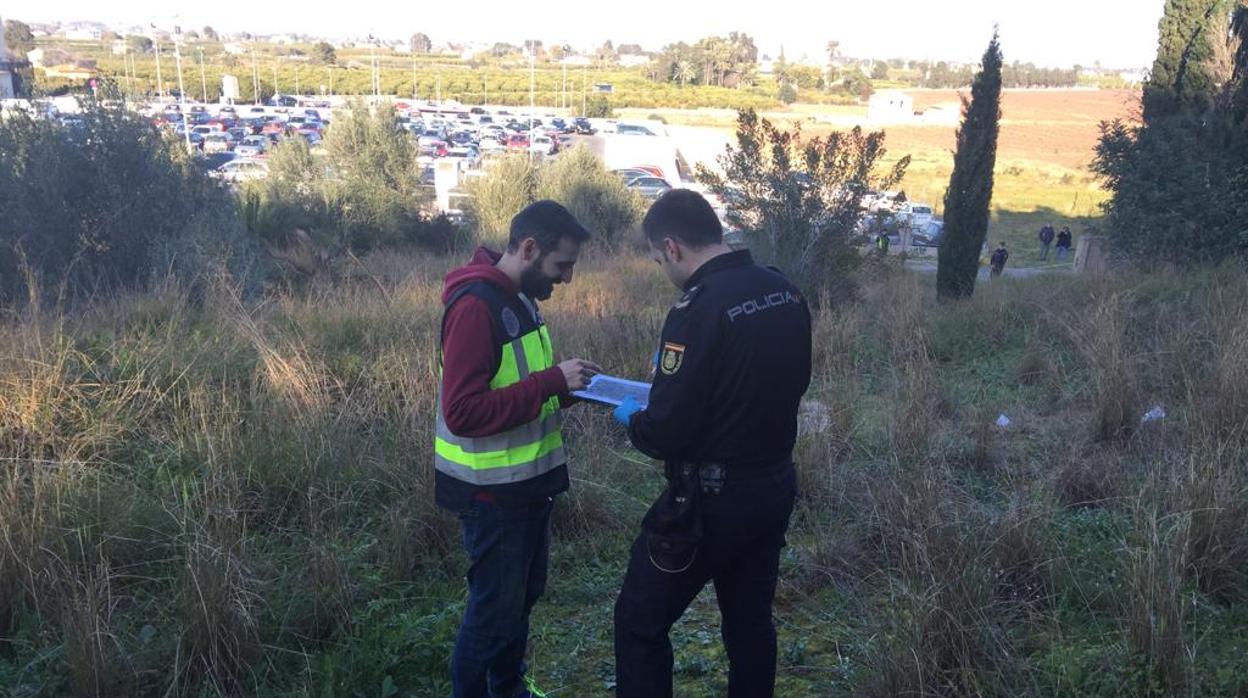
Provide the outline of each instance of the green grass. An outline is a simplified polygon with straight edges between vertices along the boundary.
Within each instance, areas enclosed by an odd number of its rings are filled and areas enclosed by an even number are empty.
[[[1146,277],[1040,279],[991,285],[963,305],[936,304],[931,279],[884,266],[870,270],[856,300],[817,312],[816,376],[809,394],[827,415],[797,446],[802,494],[784,555],[776,606],[779,639],[778,696],[890,695],[902,692],[1002,695],[1235,695],[1248,689],[1246,586],[1238,583],[1247,518],[1234,504],[1248,493],[1240,433],[1229,427],[1248,385],[1238,338],[1246,314],[1243,276],[1223,273]],[[452,260],[378,256],[366,260],[385,289],[347,282],[302,293],[275,292],[261,303],[242,303],[221,287],[195,303],[175,289],[102,300],[64,316],[49,312],[7,318],[0,361],[0,572],[0,695],[445,696],[450,652],[466,595],[456,521],[431,504],[429,456],[438,278]],[[605,411],[583,406],[567,414],[574,488],[557,505],[549,592],[534,613],[529,657],[538,682],[555,696],[609,695],[613,680],[612,609],[638,522],[662,484],[657,467],[631,450]],[[675,293],[645,259],[595,255],[544,310],[561,354],[601,357],[611,371],[641,377],[660,321]],[[727,676],[714,599],[708,590],[673,630],[678,696],[723,696]],[[1118,441],[1098,438],[1100,407],[1120,389],[1140,405],[1165,400],[1173,421]],[[1178,636],[1145,637],[1132,621],[1142,612],[1181,619]],[[1192,511],[1218,510],[1209,547]],[[1176,572],[1162,564],[1178,553],[1188,562]],[[991,425],[1002,411],[1015,422],[1008,430]],[[1161,521],[1165,536],[1148,536],[1148,521]],[[1108,379],[1123,369],[1133,381],[1125,387]]]

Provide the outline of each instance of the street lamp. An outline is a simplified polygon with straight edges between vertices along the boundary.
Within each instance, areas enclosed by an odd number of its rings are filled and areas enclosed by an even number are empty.
[[[368,38],[370,46],[370,53],[372,73],[372,83],[375,101],[380,97],[380,88],[379,67],[376,50],[377,39],[373,34],[369,34]]]
[[[180,25],[174,25],[174,35],[175,57],[178,78],[179,94],[179,101],[181,106],[182,118],[188,154],[193,152],[190,136],[190,130],[189,115],[186,106],[180,51],[181,30]]]
[[[199,64],[201,76],[202,101],[207,104],[206,81],[206,77],[203,52],[202,47],[198,48],[199,58]]]
[[[164,95],[160,56],[159,34],[157,32],[155,22],[150,24],[152,32],[152,37],[156,60],[156,69],[157,89],[158,97],[163,98]]]

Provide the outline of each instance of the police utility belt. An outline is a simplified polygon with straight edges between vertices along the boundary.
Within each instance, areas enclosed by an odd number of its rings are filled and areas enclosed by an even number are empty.
[[[730,480],[751,480],[755,478],[768,478],[793,466],[788,460],[761,467],[730,468],[721,463],[707,462],[669,462],[665,464],[665,476],[669,484],[642,520],[643,539],[652,564],[662,573],[681,574],[693,565],[703,533],[703,524],[701,514],[701,498],[719,496]]]

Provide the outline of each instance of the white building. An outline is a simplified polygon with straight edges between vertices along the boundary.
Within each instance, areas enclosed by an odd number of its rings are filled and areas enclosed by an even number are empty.
[[[16,95],[13,78],[10,66],[8,53],[4,43],[3,32],[0,30],[0,99],[14,99]],[[3,21],[0,17],[0,27],[3,27]]]
[[[72,41],[99,41],[103,35],[102,31],[93,27],[78,26],[67,28],[64,33],[64,39]]]
[[[904,122],[912,120],[914,116],[914,99],[910,94],[896,90],[882,90],[872,95],[869,100],[868,107],[868,121],[878,124]]]

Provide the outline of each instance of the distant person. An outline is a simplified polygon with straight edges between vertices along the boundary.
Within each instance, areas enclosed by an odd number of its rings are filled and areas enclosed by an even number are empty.
[[[991,276],[995,278],[1001,276],[1007,263],[1009,254],[1005,242],[1001,242],[990,258]]]
[[[882,258],[887,256],[890,248],[890,241],[886,231],[881,231],[876,238],[876,246],[879,256]]]
[[[1065,260],[1069,253],[1073,244],[1073,235],[1068,227],[1063,227],[1062,231],[1057,235],[1056,254],[1058,260]]]
[[[1055,231],[1051,224],[1045,224],[1039,232],[1040,250],[1040,261],[1046,261],[1048,257],[1050,248],[1055,238]]]

